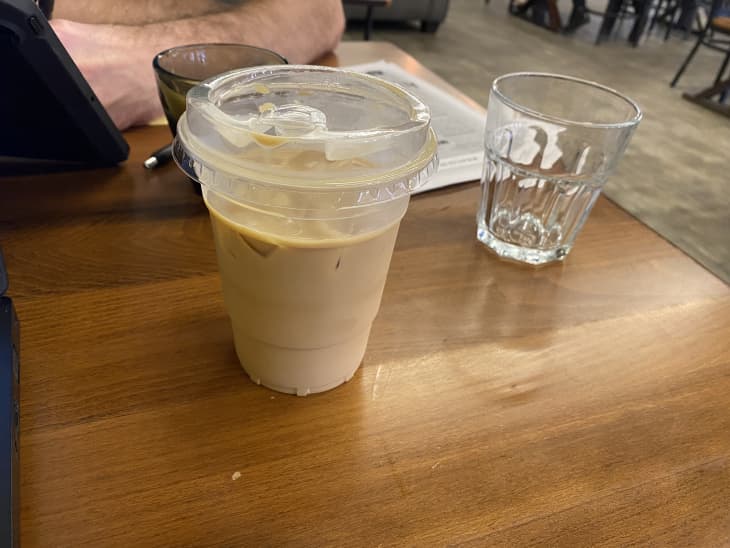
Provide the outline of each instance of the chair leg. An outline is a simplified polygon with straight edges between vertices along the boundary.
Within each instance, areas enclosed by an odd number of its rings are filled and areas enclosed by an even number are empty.
[[[595,40],[595,45],[599,45],[603,39],[609,37],[614,29],[617,17],[623,3],[623,0],[609,0],[600,28]]]
[[[651,20],[648,31],[649,35],[653,31],[664,5],[664,0],[659,0],[659,1],[653,14]]]
[[[665,14],[666,23],[667,27],[665,32],[664,41],[666,41],[669,39],[675,21],[675,17],[678,9],[678,2],[676,2],[669,8]]]
[[[556,0],[547,0],[548,24],[548,28],[554,32],[560,32],[562,27],[562,23],[560,13],[558,9]]]
[[[716,85],[721,81],[729,62],[730,62],[730,50],[729,50],[726,55],[723,62],[721,67],[717,74],[715,81],[714,80],[714,85]]]
[[[670,87],[675,87],[678,81],[696,53],[698,49],[702,42],[703,36],[702,34],[697,40],[693,48],[681,66],[671,82]]]
[[[719,95],[718,102],[721,104],[725,104],[727,99],[730,92],[730,79],[728,79],[728,80],[724,82],[724,88]]]
[[[649,33],[654,30],[654,25],[656,25],[656,20],[659,19],[659,12],[662,8],[662,6],[663,0],[659,0],[659,3],[657,4],[656,9],[651,17],[651,21],[649,24]]]
[[[629,42],[636,48],[639,44],[645,32],[652,3],[652,0],[643,0],[637,7],[635,4],[636,18],[629,37]]]

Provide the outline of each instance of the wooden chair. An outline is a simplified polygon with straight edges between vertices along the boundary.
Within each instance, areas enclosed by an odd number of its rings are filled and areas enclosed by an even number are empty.
[[[713,0],[707,21],[705,25],[702,29],[694,46],[682,64],[671,82],[670,86],[674,87],[677,83],[696,53],[701,45],[726,54],[713,84],[717,85],[721,81],[722,77],[725,72],[730,61],[730,0]]]
[[[648,31],[651,34],[657,23],[661,23],[666,26],[664,40],[668,40],[680,9],[680,4],[679,0],[659,0],[656,7]],[[689,29],[685,31],[685,38],[689,33]]]
[[[648,31],[650,34],[658,22],[665,25],[664,36],[666,42],[676,28],[675,26],[683,13],[683,9],[680,0],[659,0]],[[692,20],[686,28],[680,28],[683,39],[687,39],[694,28],[701,29],[704,24],[704,20],[701,14],[709,13],[711,6],[711,0],[696,0]]]

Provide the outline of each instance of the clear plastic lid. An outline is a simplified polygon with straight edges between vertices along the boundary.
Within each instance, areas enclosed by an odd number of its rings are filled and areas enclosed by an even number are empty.
[[[180,119],[174,146],[174,157],[183,170],[211,190],[241,201],[256,202],[275,192],[334,194],[339,208],[390,200],[409,193],[423,184],[437,168],[436,139],[430,124],[430,110],[419,99],[397,86],[374,77],[346,70],[312,66],[282,65],[236,70],[210,79],[188,91],[186,112]]]

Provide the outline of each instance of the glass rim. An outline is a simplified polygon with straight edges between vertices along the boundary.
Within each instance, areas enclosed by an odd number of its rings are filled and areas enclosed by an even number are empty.
[[[174,51],[181,51],[212,46],[216,47],[223,46],[244,50],[254,50],[267,53],[277,58],[285,64],[289,64],[288,60],[283,56],[278,53],[268,49],[251,45],[236,43],[214,42],[204,43],[189,44],[168,48],[156,54],[153,59],[153,68],[159,72],[174,78],[182,78],[188,80],[198,80],[189,76],[172,72],[160,65],[160,60]]]
[[[525,71],[505,74],[498,77],[492,82],[491,91],[497,95],[500,100],[515,110],[543,120],[560,124],[601,129],[622,129],[636,126],[641,120],[643,116],[642,110],[634,100],[612,88],[593,81],[576,77],[554,73],[534,72]],[[568,81],[604,91],[622,100],[634,110],[634,116],[629,120],[611,123],[599,122],[582,122],[540,112],[520,104],[510,98],[497,87],[504,80],[526,77],[549,78]]]

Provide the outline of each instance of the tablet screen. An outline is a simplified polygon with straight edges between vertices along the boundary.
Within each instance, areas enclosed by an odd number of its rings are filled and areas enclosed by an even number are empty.
[[[43,15],[30,0],[0,0],[0,56],[5,77],[0,88],[0,118],[3,122],[0,134],[0,158],[30,159],[86,165],[113,165],[126,159],[128,151],[127,145],[60,43]],[[39,167],[46,162],[38,162]]]

